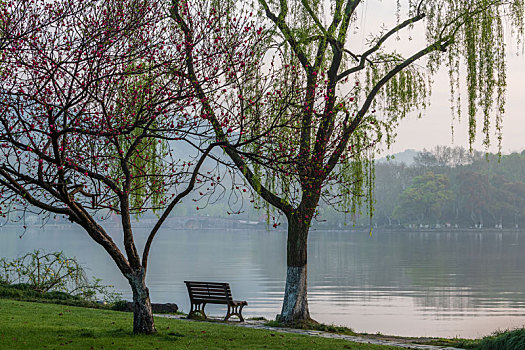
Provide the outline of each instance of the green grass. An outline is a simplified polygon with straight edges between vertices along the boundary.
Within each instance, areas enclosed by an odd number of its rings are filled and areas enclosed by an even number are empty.
[[[392,350],[397,348],[386,346],[353,343],[338,339],[329,339],[293,334],[288,334],[223,325],[215,323],[197,322],[159,318],[155,319],[158,334],[150,336],[132,335],[132,314],[107,310],[84,308],[72,306],[26,302],[6,299],[0,299],[0,349],[331,349]]]

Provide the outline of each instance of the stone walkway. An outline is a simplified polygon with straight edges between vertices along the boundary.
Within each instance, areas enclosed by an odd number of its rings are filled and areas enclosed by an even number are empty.
[[[325,338],[342,339],[358,343],[363,343],[381,345],[392,346],[407,349],[443,350],[462,350],[458,348],[416,344],[404,342],[400,340],[385,340],[373,338],[367,338],[363,336],[357,336],[343,335],[326,332],[311,330],[296,329],[280,327],[271,327],[263,325],[266,321],[245,320],[247,321],[242,323],[236,322],[226,322],[221,324],[233,326],[267,330],[275,332],[300,334],[312,336],[316,336]],[[160,317],[178,319],[195,322],[205,322],[207,321],[190,320],[181,315],[155,314],[154,317]],[[218,321],[223,320],[218,318],[209,318],[213,321]]]

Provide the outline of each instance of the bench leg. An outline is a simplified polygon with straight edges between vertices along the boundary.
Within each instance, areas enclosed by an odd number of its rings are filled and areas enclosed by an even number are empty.
[[[244,322],[244,319],[242,315],[242,309],[244,305],[238,306],[232,306],[228,305],[228,308],[226,316],[224,320],[225,321],[226,321],[233,315],[239,316],[240,322]]]
[[[202,303],[204,304],[191,304],[191,308],[190,312],[187,317],[188,318],[192,318],[192,316],[196,313],[200,313],[204,319],[207,319],[207,317],[204,311],[204,306],[205,308],[206,303]]]
[[[203,302],[202,307],[200,310],[201,315],[205,318],[203,319],[207,319],[207,317],[204,311],[204,310],[206,303],[204,303]]]
[[[244,319],[242,315],[242,310],[244,306],[245,305],[241,305],[239,309],[238,315],[241,322],[244,322]]]
[[[231,317],[232,313],[231,312],[230,313],[231,309],[230,305],[228,305],[228,308],[226,316],[224,320],[225,321],[226,321]]]

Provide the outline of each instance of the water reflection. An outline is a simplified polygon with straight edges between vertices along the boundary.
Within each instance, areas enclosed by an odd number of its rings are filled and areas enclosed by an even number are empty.
[[[309,254],[309,300],[312,315],[319,321],[349,326],[358,331],[399,335],[476,337],[500,329],[525,325],[525,266],[522,251],[525,244],[525,232],[467,232],[387,233],[376,232],[370,237],[367,233],[315,231],[310,235]],[[245,311],[246,316],[265,316],[272,319],[279,312],[284,288],[286,233],[281,231],[163,230],[152,248],[148,280],[153,302],[175,302],[184,310],[190,309],[184,279],[226,281],[231,282],[234,297],[250,301]],[[51,250],[63,250],[67,255],[76,257],[107,283],[115,284],[126,298],[130,298],[129,288],[106,253],[81,231],[72,226],[29,230],[20,240],[16,226],[0,230],[0,256],[13,257],[36,248]],[[118,242],[123,241],[119,230],[113,230],[114,239]],[[210,306],[211,313],[223,314],[223,308]],[[137,242],[144,242],[145,231],[139,231]]]

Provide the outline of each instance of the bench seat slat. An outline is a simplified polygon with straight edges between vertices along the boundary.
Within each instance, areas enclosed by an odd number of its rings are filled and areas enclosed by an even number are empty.
[[[210,295],[221,295],[225,296],[226,295],[230,295],[230,293],[225,293],[224,290],[222,292],[218,291],[213,291],[197,290],[191,290],[193,295],[197,294]]]
[[[223,293],[224,294],[212,293],[206,293],[202,292],[200,293],[193,293],[191,294],[195,297],[207,298],[205,297],[216,297],[226,299],[232,299],[231,296],[226,295]]]
[[[222,304],[228,304],[228,301],[224,299],[209,298],[205,299],[201,298],[194,298],[193,301],[195,303],[203,303]]]
[[[228,300],[232,300],[231,298],[227,298],[223,295],[217,295],[199,294],[194,294],[192,295],[193,299],[215,299]]]
[[[218,295],[194,294],[192,295],[193,299],[218,299],[226,301],[230,301],[232,300],[231,296],[230,298],[228,298],[223,295]]]

